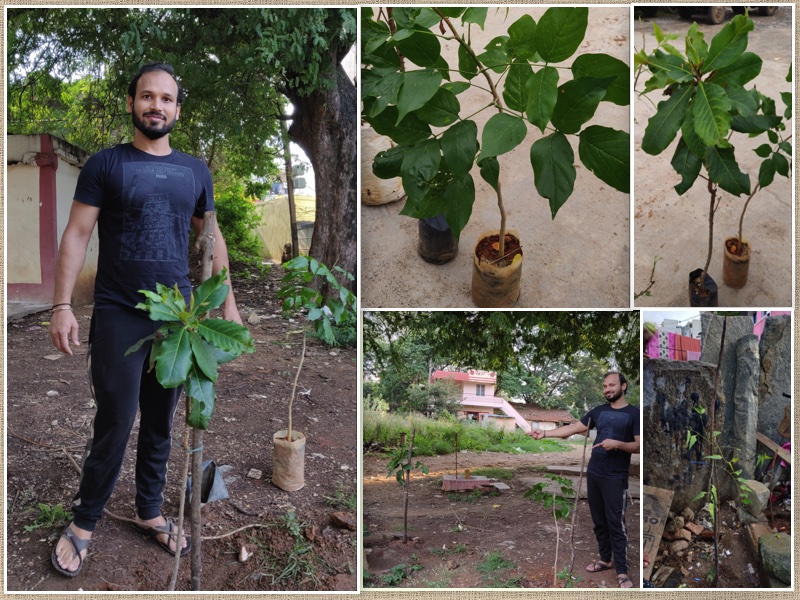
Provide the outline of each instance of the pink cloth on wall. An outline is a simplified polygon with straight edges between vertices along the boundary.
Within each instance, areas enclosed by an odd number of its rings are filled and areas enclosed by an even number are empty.
[[[698,361],[700,360],[701,352],[697,352],[689,350],[687,352],[686,350],[687,357],[687,361]]]
[[[645,352],[648,357],[653,358],[659,358],[659,352],[658,335],[656,332],[650,339],[647,344]]]

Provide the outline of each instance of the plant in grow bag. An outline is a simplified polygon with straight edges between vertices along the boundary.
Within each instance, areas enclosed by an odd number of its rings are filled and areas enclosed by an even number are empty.
[[[671,164],[682,180],[674,189],[680,196],[690,190],[699,177],[705,180],[709,196],[709,241],[705,266],[690,273],[690,299],[693,305],[716,305],[716,286],[707,274],[712,255],[714,215],[719,205],[718,188],[737,196],[748,195],[742,210],[738,236],[729,240],[731,254],[749,257],[750,248],[742,234],[742,225],[746,209],[755,194],[772,183],[776,173],[788,177],[791,152],[785,121],[791,118],[791,93],[781,93],[786,109],[782,115],[777,114],[775,102],[753,86],[748,89],[744,86],[761,72],[762,58],[753,52],[747,52],[748,34],[754,27],[753,21],[744,15],[737,15],[708,43],[695,22],[684,36],[684,53],[665,41],[665,35],[654,22],[654,33],[660,47],[650,54],[640,50],[635,53],[636,67],[646,67],[653,75],[645,84],[643,93],[659,90],[669,98],[659,103],[645,130],[641,148],[648,154],[657,155],[664,151],[680,133]],[[750,176],[741,170],[735,157],[734,132],[754,137],[766,134],[770,142],[755,149],[757,155],[763,158],[755,186],[751,185]]]
[[[586,53],[576,56],[569,66],[563,63],[574,56],[586,35],[589,8],[560,7],[547,9],[537,23],[530,15],[524,15],[508,26],[507,34],[494,39],[482,50],[471,43],[473,27],[483,27],[489,13],[486,7],[434,8],[398,7],[380,13],[377,21],[371,8],[363,8],[361,33],[363,118],[378,133],[387,136],[397,145],[374,156],[373,171],[380,178],[401,177],[407,201],[401,214],[421,219],[444,215],[457,240],[469,221],[475,197],[475,186],[471,171],[476,163],[483,179],[496,191],[500,229],[477,244],[473,275],[473,300],[480,306],[512,306],[518,298],[522,250],[519,240],[506,230],[506,212],[502,193],[499,157],[517,148],[527,137],[529,124],[540,133],[529,149],[535,189],[548,200],[553,218],[572,194],[576,177],[575,158],[570,136],[577,137],[579,160],[600,179],[625,194],[629,191],[629,133],[589,123],[602,100],[623,106],[629,104],[629,68],[624,62],[605,54]],[[473,114],[463,114],[459,94],[486,94],[486,104],[477,112],[494,111],[480,132]],[[457,64],[450,65],[441,54],[442,40],[454,40],[458,45]],[[482,292],[484,284],[492,285],[496,278],[513,280],[507,287],[495,285],[495,292]],[[515,267],[507,274],[483,271],[483,264],[499,270]]]

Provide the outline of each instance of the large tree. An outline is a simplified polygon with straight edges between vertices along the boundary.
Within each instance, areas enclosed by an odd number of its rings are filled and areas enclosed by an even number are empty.
[[[317,216],[310,255],[330,266],[336,265],[356,274],[356,154],[357,108],[354,82],[345,75],[341,62],[356,40],[356,10],[345,8],[8,8],[9,131],[15,133],[53,132],[92,151],[132,137],[124,104],[128,81],[139,66],[148,62],[168,62],[174,65],[187,92],[174,142],[178,148],[202,157],[213,171],[222,165],[236,176],[263,175],[274,170],[273,158],[281,153],[278,119],[291,120],[289,135],[307,154],[316,174]]]

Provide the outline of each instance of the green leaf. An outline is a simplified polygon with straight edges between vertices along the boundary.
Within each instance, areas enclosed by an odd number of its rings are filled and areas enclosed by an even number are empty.
[[[446,83],[442,85],[442,88],[447,89],[457,96],[459,94],[467,90],[471,87],[469,83],[465,82],[453,82],[451,83]]]
[[[767,132],[768,138],[771,143],[775,144],[779,143],[779,137],[776,131],[771,130]]]
[[[500,155],[511,151],[523,141],[527,133],[527,129],[522,119],[505,113],[499,113],[491,117],[486,123],[482,132],[481,155],[486,157]]]
[[[630,101],[630,70],[627,64],[620,60],[605,54],[582,54],[576,58],[571,67],[574,78],[587,77],[614,77],[606,92],[603,101],[608,101],[621,106],[627,106]]]
[[[683,57],[667,54],[660,50],[656,50],[648,59],[648,67],[654,76],[645,83],[644,93],[652,91],[656,89],[661,89],[673,83],[683,83],[693,81],[693,74],[691,68]]]
[[[543,132],[550,121],[558,98],[558,82],[559,78],[558,71],[552,67],[543,67],[532,76],[527,82],[528,102],[526,109],[526,114],[529,121]]]
[[[598,78],[590,77],[585,77],[567,82],[558,88],[558,96],[551,120],[553,125],[559,130],[565,133],[577,133],[583,124],[591,119],[604,96],[608,87],[614,79],[613,77]]]
[[[716,70],[711,77],[710,81],[723,87],[741,87],[746,83],[758,76],[761,71],[763,62],[760,56],[749,52],[745,52],[733,63],[721,69]]]
[[[466,48],[459,43],[457,52],[458,56],[458,67],[460,75],[469,81],[477,75],[478,71],[478,65],[476,61]]]
[[[728,192],[737,196],[750,193],[750,183],[749,176],[741,172],[735,159],[733,148],[721,148],[713,146],[709,146],[706,150],[705,163],[711,180],[716,183],[723,189]]]
[[[776,153],[772,157],[772,161],[774,162],[777,173],[785,177],[789,177],[789,164],[786,158],[782,154]]]
[[[214,384],[204,376],[202,372],[193,365],[186,382],[186,393],[188,400],[188,409],[186,419],[187,424],[191,427],[203,430],[207,430],[215,405],[215,395]]]
[[[549,200],[552,218],[556,216],[557,212],[570,196],[573,190],[576,173],[573,150],[565,135],[561,131],[537,140],[531,147],[530,156],[534,174],[534,182],[539,194]]]
[[[617,190],[628,194],[630,190],[630,138],[628,133],[600,126],[589,126],[580,133],[579,154],[582,163],[597,177]]]
[[[402,146],[395,146],[380,152],[373,158],[372,171],[375,176],[382,179],[391,179],[400,175],[400,170],[403,158],[406,148]]]
[[[720,455],[710,455],[704,457],[704,460],[721,460],[723,457]]]
[[[584,38],[588,22],[588,7],[555,7],[547,9],[537,25],[535,33],[535,47],[538,54],[545,62],[552,63],[560,62],[573,55],[580,45]]]
[[[478,164],[482,178],[491,185],[494,190],[497,191],[499,183],[499,162],[496,157],[487,157],[479,160]]]
[[[693,92],[693,86],[684,85],[676,87],[669,99],[659,103],[656,114],[650,119],[646,128],[642,142],[642,150],[651,155],[658,155],[673,141],[683,122],[686,111]]]
[[[487,68],[497,73],[503,73],[506,69],[509,62],[509,58],[506,53],[504,48],[497,48],[489,50],[478,55],[478,60]]]
[[[462,19],[462,23],[473,23],[478,25],[483,30],[488,11],[487,7],[469,7],[464,13]]]
[[[441,150],[445,162],[449,168],[456,176],[468,173],[472,167],[478,149],[477,132],[477,126],[472,120],[465,120],[454,125],[442,134],[440,141]]]
[[[745,116],[737,115],[732,118],[731,125],[731,129],[738,132],[752,134],[756,134],[763,133],[775,127],[782,122],[781,117],[773,115],[767,115],[755,114],[757,115]]]
[[[124,355],[126,357],[136,352],[147,342],[152,340],[156,337],[157,333],[155,333],[141,339],[133,345],[127,349]]]
[[[725,90],[731,102],[732,111],[743,116],[748,116],[755,115],[758,109],[758,103],[750,93],[739,87],[732,88],[728,88]]]
[[[454,94],[441,86],[429,101],[422,107],[415,111],[415,114],[424,122],[437,127],[445,127],[455,122],[458,118],[460,110],[460,105]]]
[[[188,333],[185,328],[180,328],[166,338],[161,344],[160,352],[156,364],[156,373],[159,383],[166,388],[174,388],[183,384],[186,379],[192,363],[192,356]]]
[[[701,65],[708,55],[708,46],[705,40],[704,34],[700,32],[697,23],[693,23],[686,34],[685,41],[685,45],[686,55],[690,62],[695,65]]]
[[[701,74],[709,73],[723,68],[733,63],[745,51],[748,42],[747,35],[754,27],[753,21],[743,15],[737,15],[727,24],[712,39],[707,57],[700,70]]]
[[[786,154],[789,156],[792,156],[792,149],[791,144],[785,141],[781,141],[778,145],[780,149],[781,150]]]
[[[432,139],[418,144],[406,151],[401,167],[401,175],[404,190],[412,204],[417,203],[424,197],[428,190],[430,182],[437,174],[441,160],[441,154],[438,140]]]
[[[758,176],[758,183],[761,189],[768,187],[773,182],[776,171],[775,163],[770,159],[766,159],[761,163]]]
[[[688,149],[697,156],[701,160],[705,158],[706,146],[699,138],[695,130],[693,122],[693,106],[690,104],[686,111],[684,120],[681,126],[681,130],[682,138],[687,145]]]
[[[370,71],[362,70],[362,76],[361,80],[362,86],[362,98],[369,97],[374,97],[375,101],[370,108],[370,116],[374,116],[381,113],[390,104],[396,104],[398,91],[403,80],[402,73],[396,72],[388,73],[382,76],[375,74]]]
[[[768,157],[772,152],[772,147],[768,144],[762,144],[761,146],[757,147],[754,151],[759,157],[764,158]]]
[[[223,268],[218,274],[213,276],[202,283],[196,290],[194,294],[194,307],[191,313],[192,316],[200,315],[216,308],[223,304],[229,292],[230,288],[224,282],[227,277],[227,269]]]
[[[474,182],[471,175],[467,172],[454,178],[444,193],[448,200],[445,207],[444,213],[447,221],[452,231],[457,243],[463,230],[470,218],[475,197],[475,191]]]
[[[691,151],[689,149],[683,137],[681,137],[676,148],[671,164],[675,170],[682,178],[682,182],[674,187],[675,191],[680,195],[682,195],[691,188],[700,173],[702,166],[702,160]]]
[[[387,136],[399,145],[412,145],[427,139],[431,136],[431,130],[429,126],[423,122],[414,114],[409,114],[396,125],[398,112],[397,106],[389,106],[386,110],[374,117],[365,119],[373,128],[378,134]]]
[[[508,31],[510,38],[507,44],[507,50],[509,57],[527,60],[533,58],[536,53],[535,41],[536,23],[534,19],[529,15],[524,15],[509,26]]]
[[[702,498],[704,498],[707,492],[703,491],[699,493],[691,500],[690,504]]]
[[[464,7],[437,7],[436,11],[437,10],[444,16],[450,18],[456,18],[460,16],[465,12],[466,8]]]
[[[509,68],[502,94],[507,106],[512,110],[521,112],[526,109],[528,98],[527,82],[532,76],[532,69],[529,63],[525,60],[516,59]]]
[[[422,70],[420,71],[409,71],[404,74],[403,81],[398,94],[398,101],[397,103],[398,115],[395,125],[398,125],[407,114],[423,106],[435,95],[438,90],[443,78],[439,72],[431,70]]]
[[[252,353],[254,350],[254,343],[247,328],[233,322],[221,319],[209,318],[202,321],[198,324],[197,329],[198,333],[207,341],[216,347],[226,351],[238,352],[239,354],[246,353]]]
[[[409,60],[413,63],[421,67],[426,67],[435,68],[441,53],[441,45],[438,38],[427,29],[423,29],[418,24],[415,28],[413,35],[397,43],[398,50]]]
[[[699,82],[693,101],[693,115],[695,131],[702,142],[708,146],[722,144],[731,127],[731,116],[729,112],[731,108],[731,102],[723,89],[715,84]]]
[[[214,354],[214,350],[213,346],[203,339],[195,332],[189,331],[189,340],[195,363],[210,381],[215,382],[218,377],[217,363]]]

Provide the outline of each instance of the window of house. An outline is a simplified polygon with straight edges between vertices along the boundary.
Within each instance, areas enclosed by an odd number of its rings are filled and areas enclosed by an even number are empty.
[[[477,384],[479,385],[476,385],[476,395],[479,396],[485,396],[485,385],[481,384]]]

